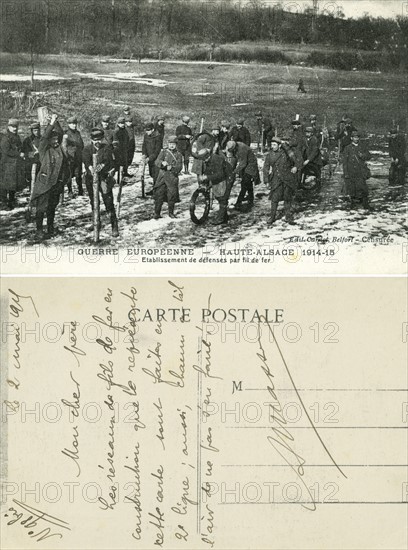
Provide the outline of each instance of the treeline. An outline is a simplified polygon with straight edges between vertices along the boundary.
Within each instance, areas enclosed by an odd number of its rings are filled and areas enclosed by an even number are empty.
[[[176,0],[1,0],[0,29],[2,50],[11,52],[60,53],[78,53],[98,55],[118,55],[138,57],[160,56],[177,55],[177,48],[184,53],[188,44],[208,44],[207,57],[220,55],[219,48],[225,44],[246,41],[257,41],[270,42],[277,46],[281,44],[318,44],[338,50],[355,50],[379,53],[394,68],[406,69],[408,55],[408,18],[400,17],[395,20],[378,18],[368,16],[358,19],[344,19],[341,13],[316,13],[309,9],[296,13],[290,13],[275,5],[270,6],[260,0],[239,4],[232,0],[208,1]]]

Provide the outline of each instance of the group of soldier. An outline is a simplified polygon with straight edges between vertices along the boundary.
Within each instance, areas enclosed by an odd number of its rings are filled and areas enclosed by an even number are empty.
[[[69,197],[74,198],[72,183],[76,182],[78,195],[84,195],[83,178],[92,209],[94,208],[94,184],[96,179],[107,212],[110,216],[113,237],[120,235],[112,190],[116,182],[125,185],[135,153],[135,121],[128,106],[113,126],[109,115],[103,115],[99,126],[95,126],[90,133],[91,142],[85,146],[76,117],[67,119],[67,128],[63,130],[56,114],[49,117],[48,124],[42,134],[39,122],[30,125],[30,135],[22,141],[18,133],[19,120],[10,118],[6,133],[1,135],[0,184],[1,198],[11,210],[15,204],[16,192],[30,185],[30,205],[35,207],[36,237],[40,240],[55,235],[54,221],[56,209],[66,185]],[[180,173],[189,174],[191,156],[193,160],[191,168],[200,186],[210,186],[220,207],[212,222],[217,225],[228,223],[228,204],[233,184],[241,185],[234,208],[242,212],[250,210],[254,204],[254,187],[261,182],[256,152],[251,146],[252,141],[250,132],[241,118],[234,126],[225,120],[213,125],[211,129],[193,132],[188,115],[184,115],[175,130],[175,134],[168,137],[164,148],[165,116],[160,116],[145,125],[142,147],[142,166],[147,165],[153,184],[146,194],[154,197],[154,219],[160,219],[163,205],[167,201],[169,217],[176,218],[175,205],[180,202],[179,189]],[[270,119],[259,112],[256,116],[258,149],[264,156],[263,181],[268,186],[271,205],[269,224],[277,220],[278,203],[283,200],[285,220],[290,224],[294,223],[293,210],[294,197],[298,188],[311,182],[315,192],[320,189],[322,167],[330,162],[330,151],[338,145],[338,161],[343,163],[344,193],[354,203],[361,202],[364,208],[370,208],[367,183],[370,173],[366,163],[370,156],[350,118],[346,114],[331,133],[326,127],[318,128],[316,115],[311,115],[305,125],[297,114],[291,122],[290,129],[279,136]],[[389,153],[391,158],[390,181],[391,185],[404,185],[406,167],[405,136],[392,127],[389,138]],[[47,220],[46,233],[43,226],[45,216]]]

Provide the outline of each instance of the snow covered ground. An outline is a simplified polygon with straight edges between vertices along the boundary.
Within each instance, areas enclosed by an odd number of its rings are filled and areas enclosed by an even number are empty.
[[[321,193],[316,195],[310,192],[298,193],[295,204],[295,214],[296,224],[292,226],[280,218],[272,228],[266,225],[270,206],[266,187],[262,184],[255,188],[256,196],[255,208],[248,212],[238,212],[232,208],[239,190],[235,184],[231,197],[229,210],[230,222],[227,226],[213,226],[209,221],[202,226],[196,226],[191,222],[189,214],[189,200],[196,185],[196,175],[182,175],[180,179],[181,203],[176,206],[177,219],[170,219],[167,214],[167,205],[163,206],[163,219],[153,220],[153,198],[142,199],[137,164],[141,153],[136,153],[134,165],[129,170],[132,175],[123,189],[120,218],[120,237],[112,240],[109,222],[106,215],[102,214],[103,225],[100,245],[126,247],[188,247],[201,248],[207,245],[217,245],[238,242],[242,247],[249,243],[273,242],[283,244],[305,238],[305,242],[333,242],[333,237],[350,239],[341,246],[362,249],[367,245],[363,240],[372,239],[370,246],[376,246],[375,240],[382,237],[392,237],[395,243],[403,243],[407,238],[407,187],[390,187],[387,178],[389,162],[385,156],[375,156],[370,164],[372,177],[368,182],[373,210],[368,213],[361,208],[351,209],[341,195],[342,183],[340,169],[330,178],[326,172]],[[87,246],[92,245],[92,219],[88,196],[79,197],[69,200],[65,192],[65,199],[58,209],[56,222],[61,231],[57,236],[48,242],[56,245]],[[35,227],[33,221],[27,223],[24,216],[28,201],[28,193],[24,192],[18,198],[18,207],[11,211],[1,210],[1,231],[0,244],[18,243],[29,245],[34,243]],[[146,190],[151,189],[151,182],[147,177]],[[218,207],[215,202],[211,218]],[[115,199],[118,189],[114,188]]]

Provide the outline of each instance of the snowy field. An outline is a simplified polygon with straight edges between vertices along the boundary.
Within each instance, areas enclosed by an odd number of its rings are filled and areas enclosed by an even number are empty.
[[[342,196],[343,181],[340,167],[330,179],[326,170],[320,194],[304,191],[297,193],[295,204],[295,226],[288,225],[283,219],[279,219],[272,228],[267,225],[270,204],[266,187],[262,184],[255,188],[256,199],[254,208],[248,212],[238,212],[232,208],[240,188],[235,184],[231,197],[229,210],[230,222],[227,226],[212,226],[211,218],[218,207],[216,203],[208,221],[202,226],[197,226],[191,222],[189,212],[189,200],[197,184],[195,175],[181,175],[180,188],[181,203],[176,206],[177,219],[170,219],[167,214],[167,205],[163,206],[163,219],[153,220],[153,198],[142,199],[138,163],[141,153],[136,153],[134,163],[129,170],[132,175],[123,189],[120,216],[120,237],[112,240],[109,222],[102,209],[102,219],[101,246],[138,247],[201,247],[239,241],[241,245],[264,242],[287,243],[300,236],[311,242],[317,237],[321,242],[330,241],[333,236],[347,238],[351,241],[341,245],[364,248],[364,239],[373,239],[390,236],[394,238],[394,242],[404,242],[407,237],[407,197],[406,188],[388,186],[388,159],[377,151],[369,165],[373,176],[368,182],[372,211],[367,212],[360,207],[352,210]],[[87,195],[69,200],[66,191],[64,201],[58,208],[56,222],[61,232],[48,243],[63,246],[82,246],[92,244],[92,221],[90,204]],[[28,245],[35,244],[35,223],[25,221],[25,212],[28,202],[28,193],[22,193],[18,199],[18,207],[12,211],[1,211],[1,244],[19,243]],[[146,177],[146,190],[151,189],[151,180]],[[116,199],[118,189],[115,185],[114,194]]]

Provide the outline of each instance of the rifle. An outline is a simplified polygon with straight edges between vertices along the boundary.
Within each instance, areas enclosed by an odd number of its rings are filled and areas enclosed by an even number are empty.
[[[117,179],[119,187],[119,190],[117,198],[117,217],[119,220],[120,213],[120,209],[123,186],[122,169],[122,168],[123,167],[119,166],[117,174]]]
[[[144,157],[142,155],[142,158],[140,166],[140,170],[141,174],[140,177],[141,185],[142,197],[143,199],[146,198],[145,193],[145,175],[144,177],[145,172],[146,162]]]
[[[33,207],[32,204],[32,200],[34,188],[34,184],[36,179],[37,163],[34,163],[31,168],[31,170],[30,177],[31,175],[30,184],[30,196],[25,216],[27,223],[31,221]]]
[[[94,243],[98,243],[100,239],[100,207],[99,184],[99,176],[97,172],[97,153],[94,153],[93,156],[93,237]]]
[[[338,168],[340,163],[340,159],[341,153],[340,151],[341,147],[341,139],[339,139],[338,142],[338,150],[337,161],[334,169],[333,174],[335,174]]]
[[[262,123],[261,138],[261,154],[265,153],[264,152],[264,126]]]
[[[321,141],[320,148],[323,149],[323,147],[325,139],[327,140],[327,149],[329,173],[329,179],[331,179],[332,175],[333,175],[331,161],[330,140],[330,136],[329,132],[327,128],[327,118],[325,114],[324,119],[324,125],[322,131]]]

